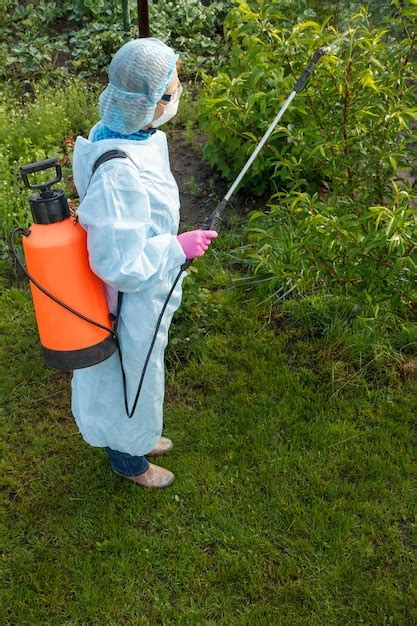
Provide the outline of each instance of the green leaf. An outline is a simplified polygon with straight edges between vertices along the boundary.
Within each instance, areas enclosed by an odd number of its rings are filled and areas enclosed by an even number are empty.
[[[360,81],[362,85],[372,88],[374,91],[378,91],[378,89],[373,76],[372,71],[368,68],[362,72],[362,73],[360,77]]]
[[[396,172],[398,167],[397,162],[393,156],[389,155],[388,157],[391,167]]]
[[[309,29],[314,31],[315,33],[320,34],[321,32],[321,25],[316,22],[311,20],[307,20],[307,21],[300,23],[299,23],[294,26],[294,30],[304,31]]]

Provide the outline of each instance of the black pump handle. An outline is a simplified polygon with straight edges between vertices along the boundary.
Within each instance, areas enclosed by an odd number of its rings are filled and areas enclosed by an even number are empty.
[[[48,189],[53,185],[61,181],[62,177],[62,170],[57,156],[41,161],[21,166],[20,170],[25,186],[30,189]],[[39,184],[29,184],[28,175],[37,172],[51,168],[55,166],[56,173],[56,177],[52,179]]]

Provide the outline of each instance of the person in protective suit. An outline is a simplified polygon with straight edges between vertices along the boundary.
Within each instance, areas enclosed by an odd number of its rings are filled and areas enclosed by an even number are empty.
[[[117,52],[109,66],[109,82],[99,98],[101,120],[91,129],[88,139],[78,137],[75,144],[73,166],[74,180],[81,202],[77,213],[79,221],[87,233],[89,260],[92,270],[104,281],[110,312],[116,313],[118,292],[124,293],[118,324],[118,330],[127,384],[128,404],[132,406],[138,382],[163,304],[184,261],[203,255],[217,233],[213,231],[196,230],[177,235],[179,223],[179,203],[178,188],[170,170],[166,135],[156,128],[176,115],[182,88],[177,73],[177,56],[172,49],[155,38],[131,40]],[[164,352],[168,339],[168,331],[173,314],[181,302],[183,273],[169,301],[153,348],[136,409],[131,419],[127,418],[124,402],[122,373],[117,352],[97,365],[74,371],[72,381],[72,410],[81,435],[91,446],[105,447],[114,472],[147,487],[167,487],[174,479],[172,472],[148,462],[146,455],[156,455],[168,452],[174,446],[168,438],[162,437],[164,388]],[[101,164],[93,174],[93,166],[101,154],[114,149],[122,150],[129,158],[115,158]]]

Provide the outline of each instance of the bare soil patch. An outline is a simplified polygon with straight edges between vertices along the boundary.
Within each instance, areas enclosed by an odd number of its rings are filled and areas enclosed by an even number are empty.
[[[206,216],[210,215],[219,201],[223,198],[230,186],[202,157],[202,151],[205,140],[203,133],[194,139],[197,149],[191,148],[185,139],[181,128],[170,131],[168,138],[171,170],[178,184],[180,195],[181,209],[181,227],[200,227]],[[248,212],[265,207],[268,198],[253,197],[243,192],[238,192],[232,197],[228,208],[242,215],[244,221]],[[228,209],[226,209],[223,217],[227,222]]]

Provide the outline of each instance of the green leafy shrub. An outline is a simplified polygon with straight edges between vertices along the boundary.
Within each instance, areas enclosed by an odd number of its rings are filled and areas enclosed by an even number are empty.
[[[281,25],[280,2],[259,1],[250,3],[239,1],[238,7],[228,15],[225,26],[232,47],[227,69],[212,77],[206,76],[207,86],[201,97],[201,125],[208,134],[208,142],[204,154],[229,180],[234,178],[268,127],[313,53],[323,43],[332,42],[336,53],[324,57],[318,65],[307,89],[296,97],[281,124],[275,130],[262,154],[255,162],[242,184],[260,194],[274,187],[278,190],[296,185],[316,192],[322,185],[375,196],[381,201],[386,185],[397,168],[411,166],[406,147],[410,140],[412,120],[415,116],[415,94],[410,85],[415,68],[414,50],[415,34],[398,41],[390,39],[388,30],[371,26],[365,8],[353,16],[348,31],[340,34],[331,27],[310,20],[288,28]]]
[[[124,31],[121,0],[116,2],[85,0],[57,2],[53,0],[28,2],[22,5],[8,0],[3,0],[7,7],[0,28],[2,43],[0,47],[0,77],[16,80],[30,80],[48,75],[63,75],[76,72],[81,77],[96,76],[106,70],[113,55],[127,38],[138,37],[136,3],[130,2],[130,19],[131,27],[128,32]],[[232,0],[216,0],[207,4],[196,0],[161,0],[157,3],[150,3],[149,10],[152,35],[161,38],[178,51],[186,62],[186,73],[193,76],[201,67],[211,70],[218,67],[220,58],[224,56],[224,42],[222,34],[223,19],[233,4]]]
[[[227,18],[227,30],[232,42],[230,72],[207,78],[207,87],[201,103],[203,128],[210,134],[205,154],[228,178],[234,178],[269,125],[314,50],[326,42],[332,42],[335,52],[322,58],[307,89],[297,96],[244,181],[253,193],[274,192],[268,212],[254,212],[249,225],[247,245],[236,252],[251,272],[246,283],[256,288],[259,299],[281,300],[295,293],[327,292],[351,297],[363,306],[363,313],[374,317],[383,305],[404,311],[416,300],[417,240],[416,232],[415,191],[406,179],[416,159],[410,145],[414,137],[413,122],[416,118],[415,59],[416,34],[413,30],[413,20],[417,15],[417,6],[401,10],[393,24],[397,35],[402,24],[403,36],[395,39],[388,29],[372,26],[364,7],[353,17],[347,31],[341,34],[332,27],[309,20],[289,28],[281,25],[280,2],[240,2]]]
[[[273,198],[268,213],[256,212],[251,215],[248,230],[248,244],[238,252],[242,261],[250,268],[252,276],[246,281],[259,289],[261,294],[274,300],[281,300],[291,293],[326,291],[336,294],[353,297],[355,302],[363,304],[376,315],[381,305],[388,305],[395,310],[404,310],[417,300],[417,213],[411,202],[410,189],[401,189],[393,180],[391,190],[385,199],[384,205],[358,205],[354,198],[330,196],[324,201],[319,200],[318,194],[311,195],[296,191],[287,194],[281,193]]]

